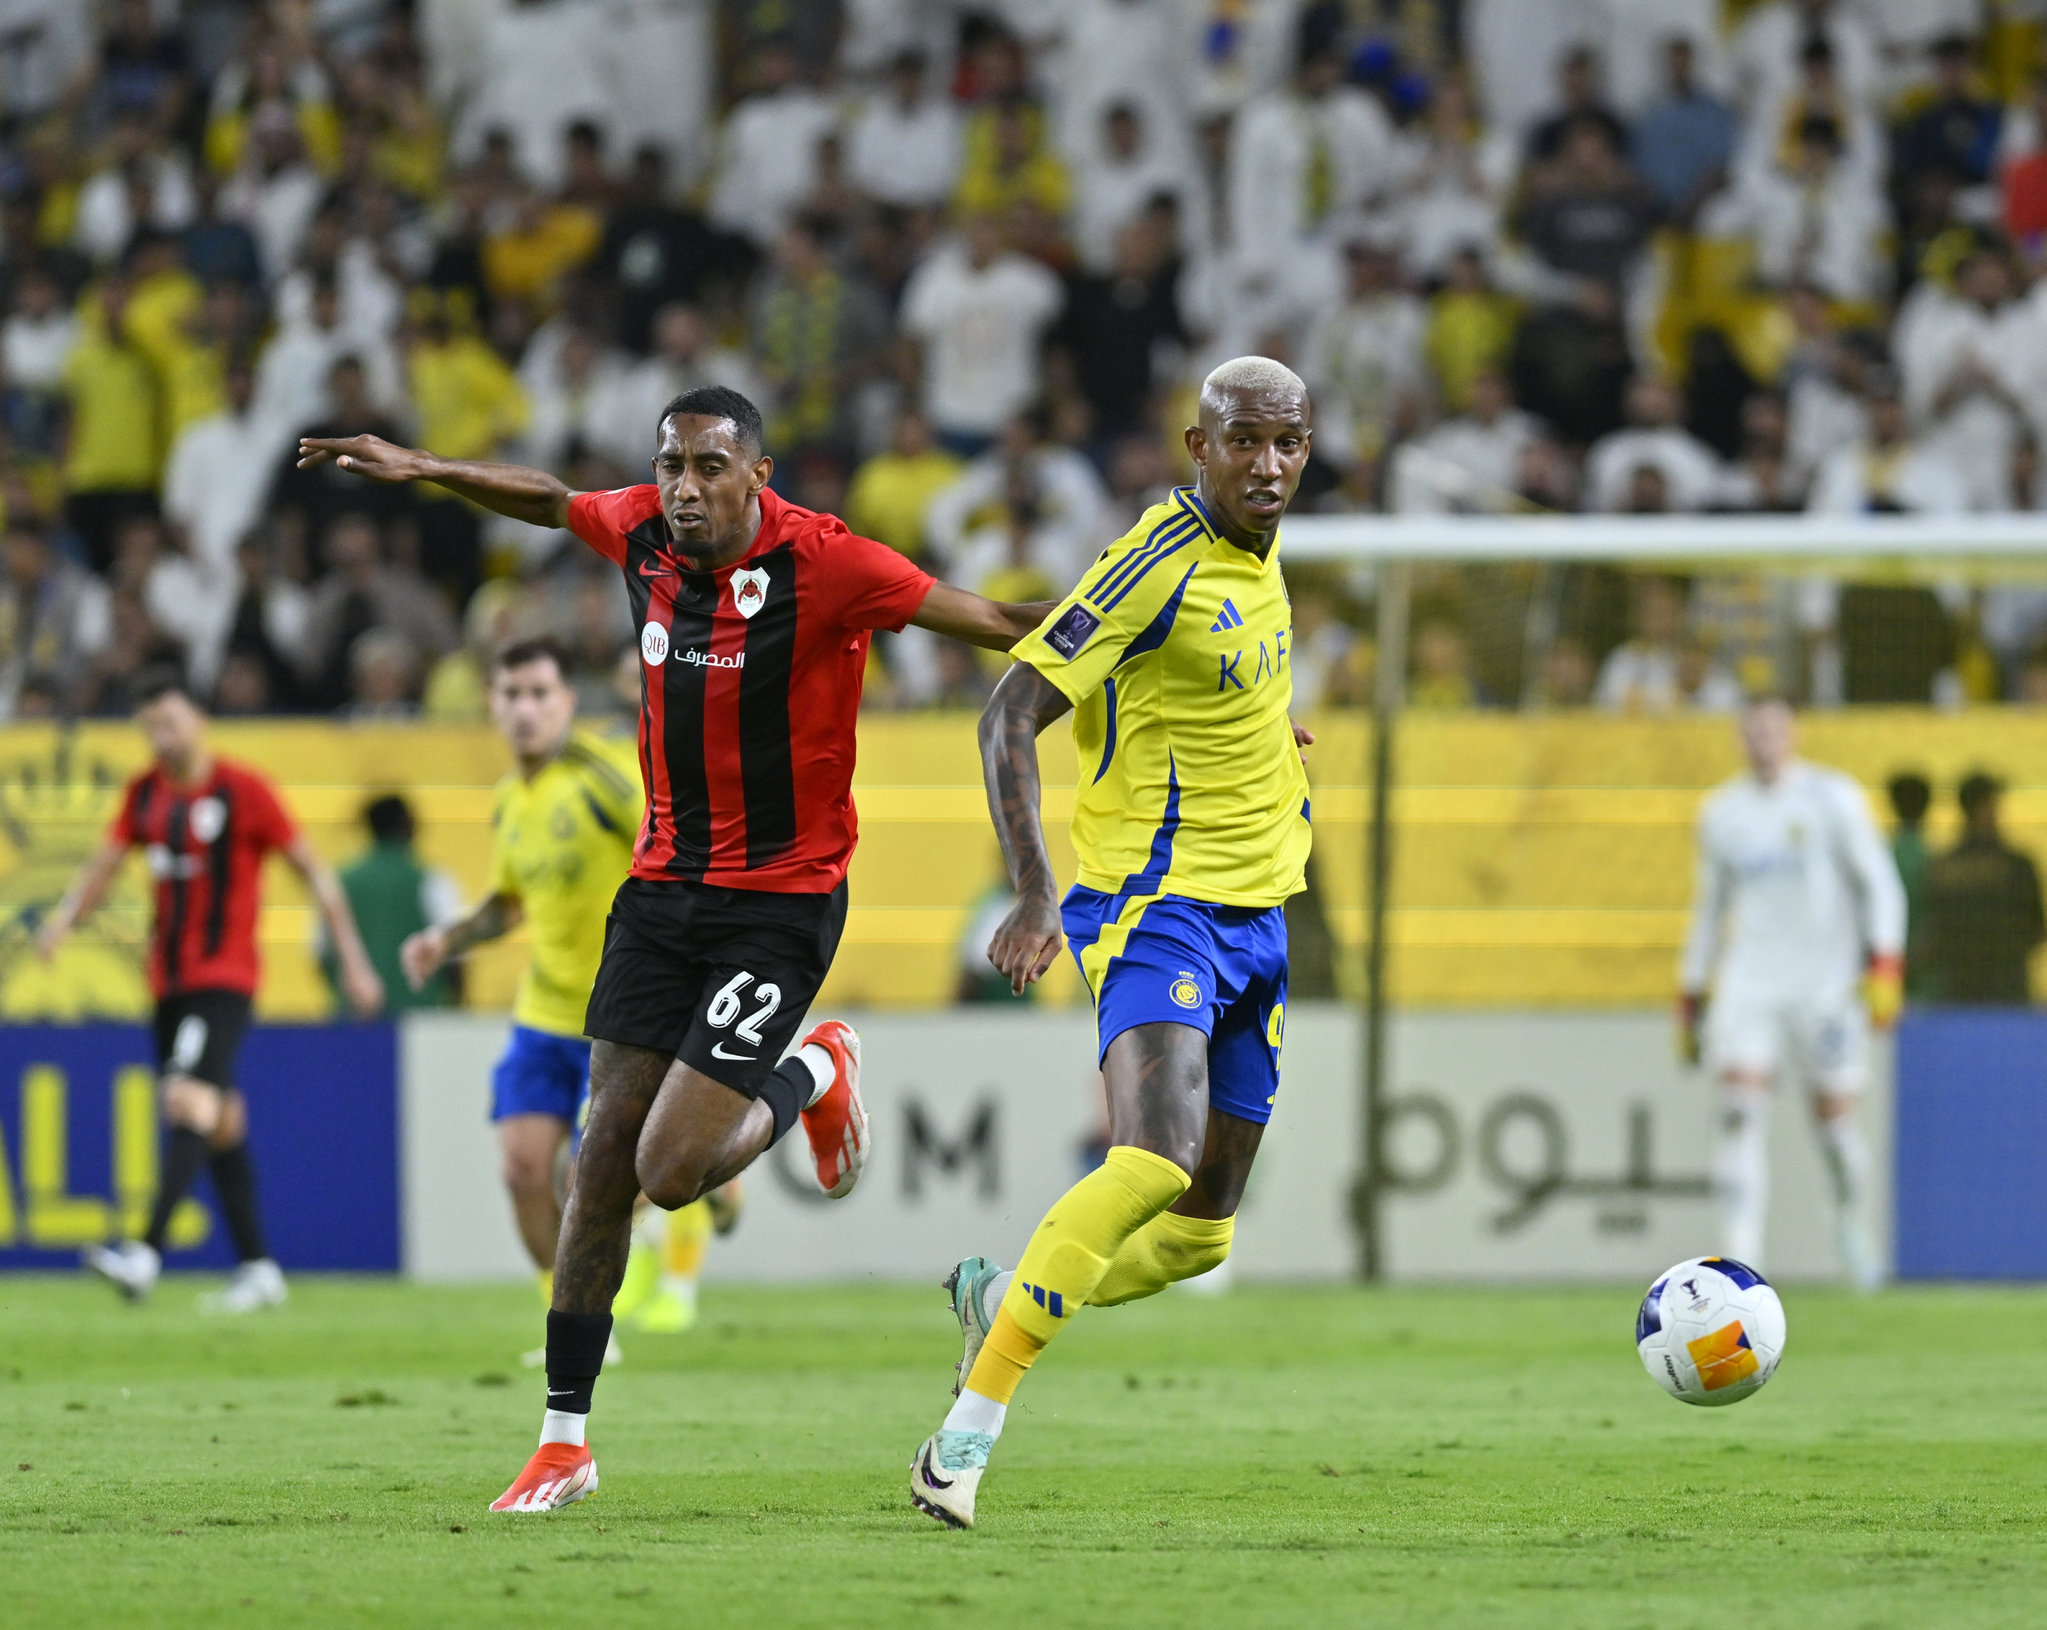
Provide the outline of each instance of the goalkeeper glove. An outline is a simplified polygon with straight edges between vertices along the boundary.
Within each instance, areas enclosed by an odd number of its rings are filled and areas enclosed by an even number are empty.
[[[1872,1025],[1881,1030],[1889,1029],[1896,1023],[1904,1003],[1902,958],[1895,955],[1876,955],[1871,958],[1864,983],[1864,998]]]
[[[1696,1066],[1701,1060],[1701,1045],[1700,1034],[1705,1002],[1703,993],[1685,992],[1678,997],[1678,1050],[1683,1063]]]

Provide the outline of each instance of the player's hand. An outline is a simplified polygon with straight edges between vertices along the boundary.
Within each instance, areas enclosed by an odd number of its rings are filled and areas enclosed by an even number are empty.
[[[1698,993],[1683,993],[1678,997],[1677,1012],[1678,1053],[1684,1063],[1695,1066],[1701,1062],[1701,1026],[1704,1008],[1704,996]]]
[[[1902,958],[1881,955],[1871,958],[1864,985],[1864,996],[1871,1022],[1878,1030],[1888,1030],[1896,1024],[1904,1003]]]
[[[46,963],[52,961],[69,934],[69,926],[52,916],[44,920],[37,929],[34,938],[34,948],[39,958]]]
[[[429,928],[409,936],[400,947],[399,958],[402,971],[414,992],[420,990],[446,960],[446,934],[441,928]]]
[[[1294,740],[1298,748],[1305,748],[1314,744],[1316,739],[1314,734],[1296,722],[1292,722],[1291,726]]]
[[[342,969],[342,986],[352,1010],[358,1018],[373,1018],[384,1006],[385,992],[381,978],[367,962],[357,959],[346,959]]]
[[[1038,895],[1020,899],[995,932],[988,950],[989,961],[1010,982],[1013,993],[1019,995],[1044,976],[1065,944],[1058,903],[1055,897]]]
[[[301,437],[298,444],[297,469],[307,469],[330,463],[341,469],[381,483],[400,483],[429,477],[432,466],[430,456],[391,443],[371,434],[342,438]]]

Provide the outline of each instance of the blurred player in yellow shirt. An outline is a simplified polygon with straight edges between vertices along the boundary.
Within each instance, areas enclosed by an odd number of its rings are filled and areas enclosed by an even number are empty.
[[[587,1091],[590,1044],[583,1034],[586,1008],[600,958],[611,899],[628,870],[645,803],[632,745],[575,732],[575,694],[564,681],[562,654],[551,641],[534,638],[505,647],[493,665],[490,697],[493,718],[518,763],[495,790],[493,880],[485,901],[463,919],[410,936],[400,952],[406,977],[417,987],[449,960],[526,922],[532,950],[515,999],[513,1035],[493,1075],[493,1107],[506,1181],[522,1240],[546,1283],[551,1279],[562,1212],[556,1171],[576,1132]],[[634,1256],[616,1309],[652,1331],[679,1331],[694,1322],[696,1281],[709,1235],[736,1220],[736,1192],[721,1194],[672,1214],[651,1213],[635,1233]]]

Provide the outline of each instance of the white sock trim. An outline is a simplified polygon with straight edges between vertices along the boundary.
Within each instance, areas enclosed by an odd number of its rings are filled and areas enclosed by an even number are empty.
[[[586,1444],[588,1414],[564,1412],[550,1409],[545,1412],[540,1444],[561,1443],[582,1447]]]
[[[982,1310],[984,1321],[991,1323],[1009,1288],[1014,1276],[1014,1270],[1004,1269],[992,1278],[984,1290],[982,1298]]]
[[[814,1042],[803,1045],[796,1057],[810,1070],[815,1084],[812,1094],[804,1107],[812,1107],[824,1096],[836,1079],[836,1064],[830,1052],[823,1045]]]
[[[962,1390],[943,1423],[944,1430],[980,1432],[998,1438],[1003,1428],[1007,1406],[967,1388]]]

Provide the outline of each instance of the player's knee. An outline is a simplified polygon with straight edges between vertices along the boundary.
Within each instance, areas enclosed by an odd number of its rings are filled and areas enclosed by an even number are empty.
[[[550,1194],[554,1191],[554,1163],[551,1153],[534,1148],[514,1146],[503,1150],[502,1173],[504,1184],[514,1194],[519,1196]]]
[[[199,1132],[210,1137],[220,1130],[223,1118],[223,1095],[214,1087],[185,1075],[172,1075],[164,1079],[160,1090],[164,1118],[170,1125]]]
[[[709,1173],[700,1163],[685,1156],[657,1155],[642,1150],[636,1159],[635,1168],[641,1191],[652,1204],[666,1211],[678,1210],[702,1197],[708,1186]]]

